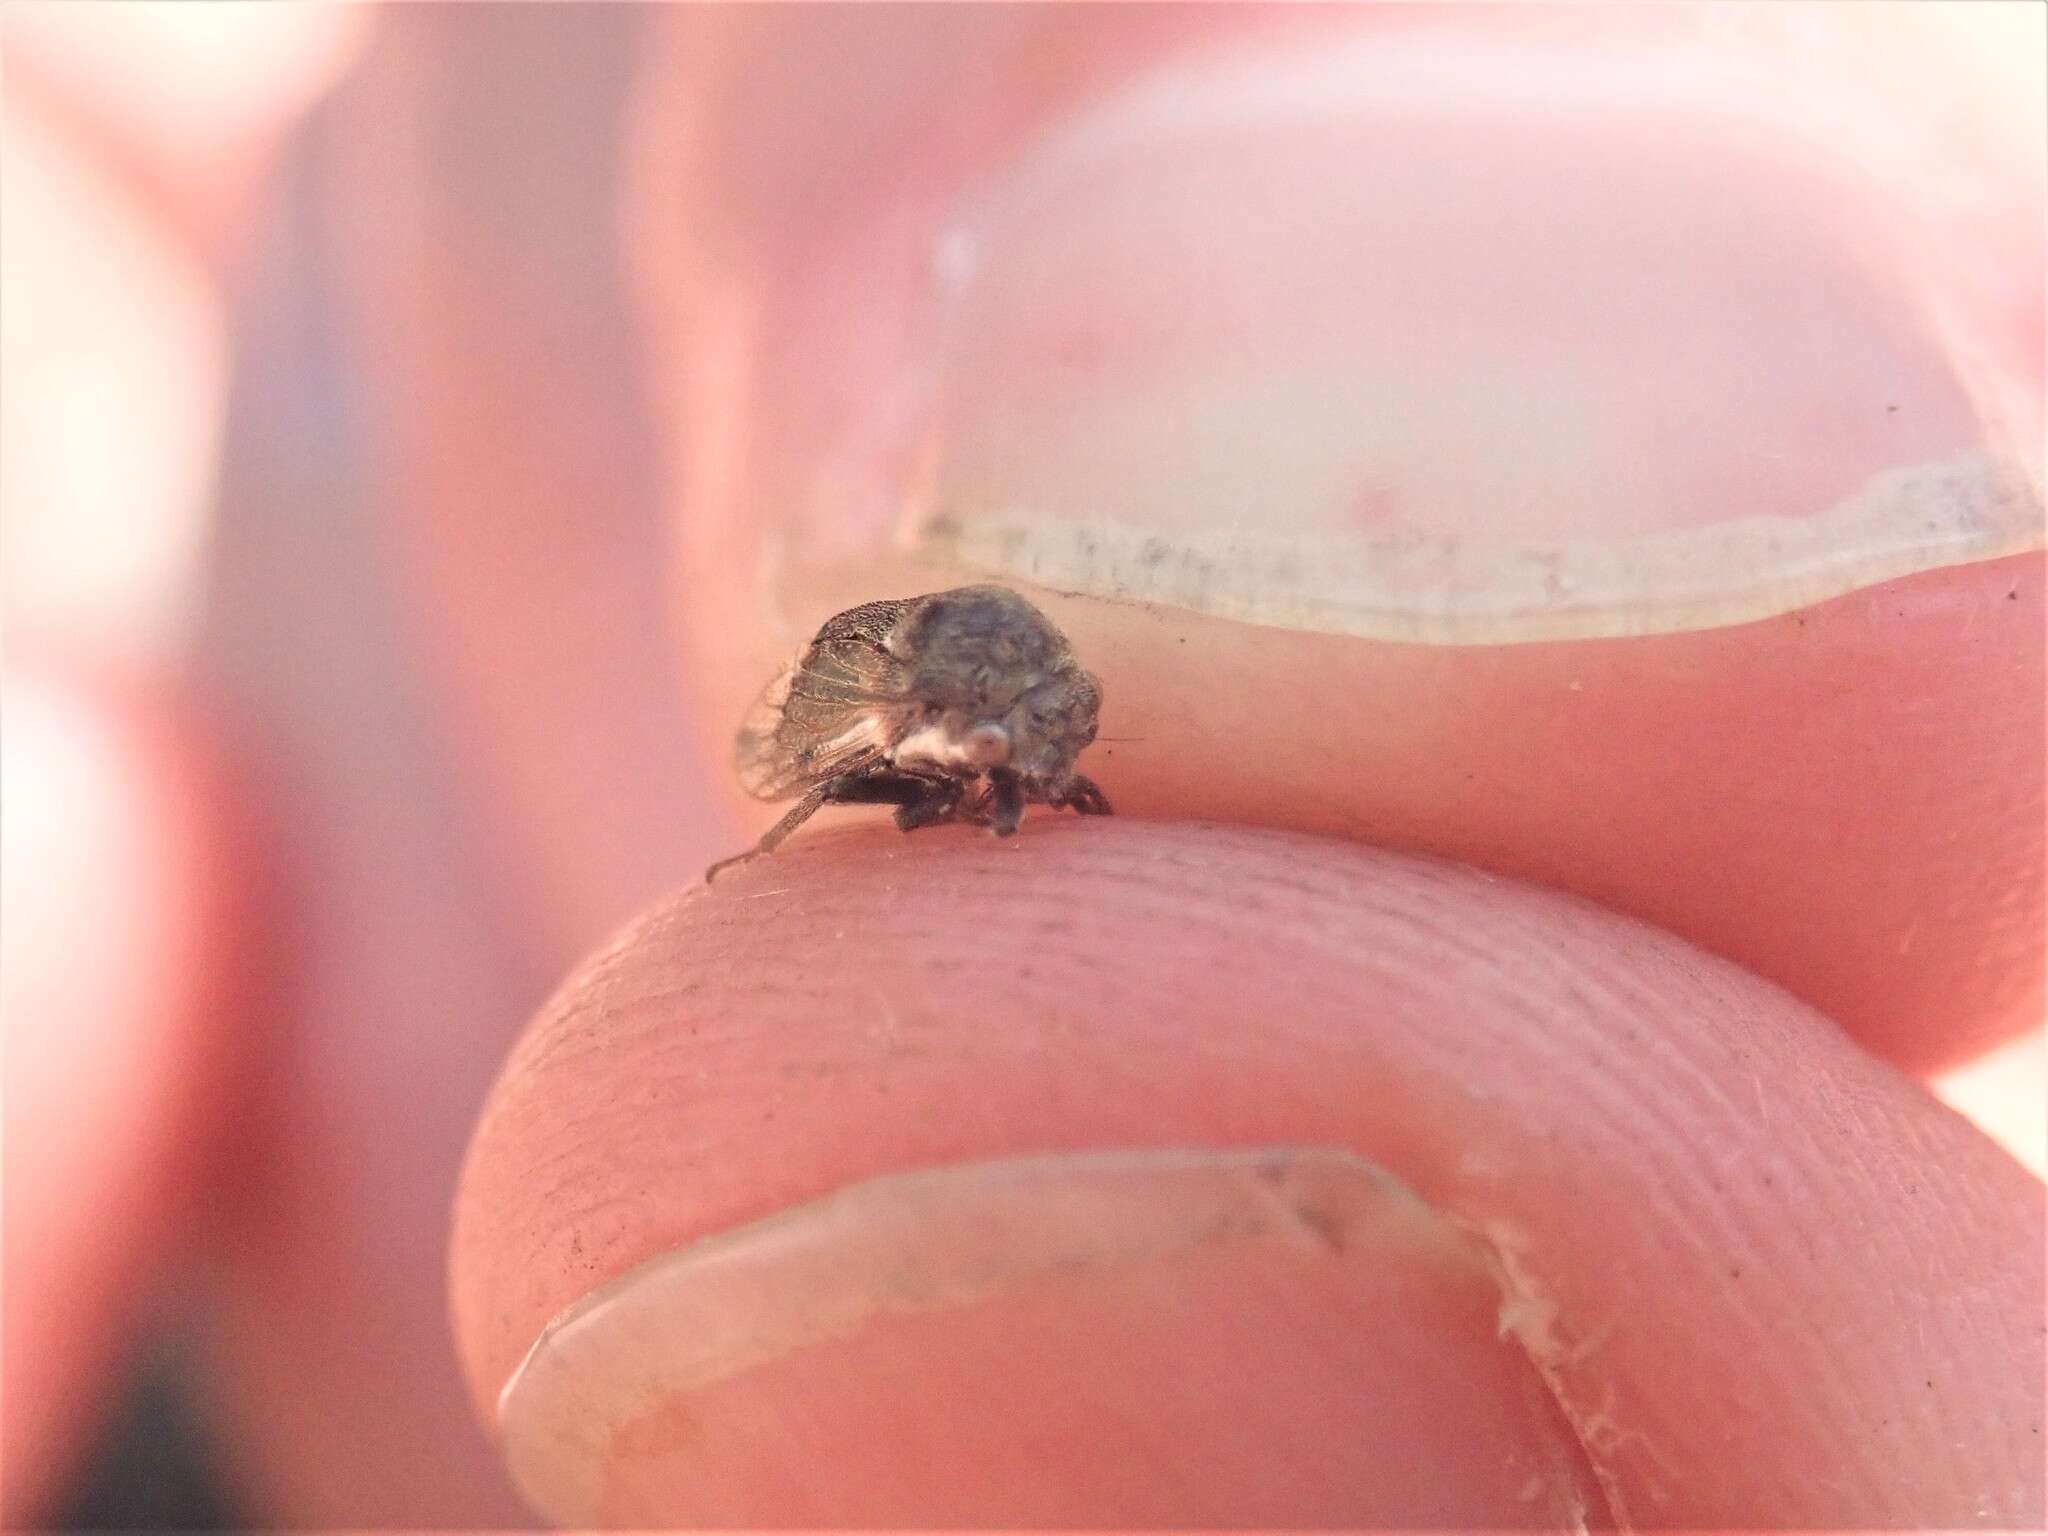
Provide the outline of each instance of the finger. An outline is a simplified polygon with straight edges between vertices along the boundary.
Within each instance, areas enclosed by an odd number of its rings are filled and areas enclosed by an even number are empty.
[[[98,1413],[136,1304],[190,1215],[228,1065],[221,1011],[204,1006],[223,909],[220,857],[195,761],[127,700],[18,670],[5,683],[4,770],[4,896],[0,896],[0,1021],[5,1033],[5,1392],[1,1505],[11,1525],[34,1521]]]
[[[1008,844],[961,829],[816,838],[655,909],[560,991],[508,1064],[474,1140],[458,1203],[451,1270],[456,1326],[476,1400],[540,1510],[563,1522],[1381,1524],[1437,1515],[1510,1526],[1582,1518],[1693,1526],[2020,1523],[2038,1518],[2042,1476],[2035,1380],[2042,1280],[2041,1188],[1968,1126],[1781,992],[1664,935],[1573,901],[1475,873],[1299,835],[1195,826],[1035,818]]]
[[[1968,25],[1901,32],[1833,10],[1740,32],[1587,12],[1539,23],[1454,11],[1391,25],[1341,10],[1252,38],[1222,20],[1142,35],[1071,11],[934,29],[884,12],[803,28],[769,16],[683,21],[649,159],[649,266],[672,305],[670,393],[679,427],[687,618],[717,728],[828,614],[853,603],[996,576],[1040,596],[1105,684],[1104,741],[1086,761],[1119,806],[1144,814],[1252,820],[1437,852],[1578,892],[1658,923],[1786,985],[1899,1064],[1926,1070],[2039,1022],[2044,997],[2038,182],[2038,79],[1997,65]],[[1952,72],[1901,68],[1922,47],[1960,61]],[[1967,278],[1934,253],[1969,248]]]

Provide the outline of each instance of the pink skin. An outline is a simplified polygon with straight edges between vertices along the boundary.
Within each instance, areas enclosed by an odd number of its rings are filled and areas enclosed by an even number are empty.
[[[222,1205],[222,1141],[249,1102],[261,1048],[248,1035],[265,884],[251,857],[246,782],[226,767],[208,715],[173,678],[164,616],[184,609],[187,541],[199,521],[220,433],[224,283],[282,132],[345,56],[359,25],[348,17],[273,14],[231,34],[161,9],[72,6],[9,14],[7,32],[4,413],[0,507],[5,635],[5,885],[0,1000],[5,1032],[4,1397],[0,1422],[0,1523],[24,1529],[43,1521],[110,1403],[138,1327],[153,1316],[164,1274],[188,1259]]]
[[[954,828],[899,842],[886,828],[820,838],[661,905],[563,988],[510,1061],[477,1136],[455,1228],[457,1320],[481,1413],[548,1318],[636,1262],[883,1173],[1057,1149],[1307,1146],[1355,1150],[1470,1227],[1519,1234],[1508,1251],[1555,1312],[1559,1401],[1617,1432],[1579,1447],[1635,1519],[1686,1527],[1950,1523],[2038,1509],[2035,1379],[2016,1363],[2039,1337],[2040,1186],[1964,1123],[1780,991],[1646,928],[1538,890],[1301,834],[1115,820],[1030,825],[1012,846]],[[606,1523],[1185,1521],[1204,1509],[1226,1519],[1338,1524],[1431,1509],[1441,1478],[1553,1442],[1554,1426],[1520,1396],[1527,1358],[1471,1351],[1494,1330],[1459,1303],[1418,1304],[1336,1284],[1313,1254],[1220,1244],[1155,1269],[1113,1270],[1088,1287],[1021,1282],[973,1306],[912,1313],[647,1406],[606,1461]],[[1528,1521],[1513,1484],[1465,1515],[1480,1526]],[[1352,1480],[1335,1489],[1294,1465],[1297,1433]],[[1393,1422],[1436,1426],[1408,1457],[1373,1454]],[[1215,1467],[1214,1504],[1189,1499],[1171,1468]],[[1155,1389],[1167,1348],[1196,1397]],[[1126,1453],[1152,1459],[1157,1485],[1112,1474]],[[899,1420],[930,1458],[890,1450]],[[1473,1444],[1474,1411],[1506,1428]]]
[[[8,1369],[0,1435],[0,1509],[10,1526],[29,1522],[68,1471],[158,1268],[184,1250],[220,1147],[215,1127],[246,1062],[217,948],[240,872],[226,863],[236,840],[220,819],[221,783],[215,766],[134,689],[14,657],[7,677],[4,758],[6,841],[4,1025],[7,1067],[4,1351]]]
[[[616,1010],[579,980],[539,1017],[487,1108],[461,1190],[451,1285],[461,1366],[451,1359],[440,1260],[463,1137],[523,1011],[624,913],[738,845],[718,743],[812,605],[766,625],[752,578],[813,479],[843,488],[816,540],[863,553],[915,451],[919,401],[902,397],[903,266],[964,178],[1002,165],[1038,123],[1159,57],[1252,29],[1313,33],[1327,14],[1244,9],[1114,11],[1077,30],[1017,11],[934,12],[915,34],[863,36],[854,17],[689,12],[653,98],[669,129],[712,126],[687,174],[657,175],[641,257],[670,308],[594,341],[558,305],[557,244],[511,140],[583,131],[516,94],[581,67],[567,13],[510,22],[492,53],[452,14],[395,15],[334,123],[317,193],[341,209],[430,212],[434,220],[348,218],[350,312],[381,399],[407,401],[380,480],[338,524],[391,581],[330,624],[299,546],[246,518],[225,544],[211,663],[265,772],[292,922],[252,969],[296,989],[263,1020],[266,1075],[244,1075],[237,1180],[206,1183],[138,1150],[112,1185],[57,1179],[94,1234],[35,1283],[89,1301],[94,1322],[50,1333],[48,1360],[103,1325],[104,1276],[161,1252],[164,1181],[233,1211],[216,1360],[241,1483],[267,1523],[369,1526],[518,1522],[486,1434],[498,1388],[546,1320],[643,1259],[881,1173],[936,1161],[1108,1146],[1326,1144],[1374,1158],[1440,1210],[1519,1229],[1578,1354],[1559,1393],[1488,1332],[1494,1297],[1470,1275],[1384,1252],[1383,1292],[1284,1254],[1254,1252],[881,1325],[642,1414],[608,1454],[608,1517],[661,1518],[1174,1515],[1167,1462],[1100,1497],[1095,1447],[1198,1446],[1240,1512],[1279,1517],[1348,1490],[1383,1515],[1469,1493],[1474,1525],[1540,1518],[1473,1448],[1547,1455],[1596,1520],[1612,1490],[1643,1520],[2038,1522],[2037,1395],[2039,1250],[2040,1187],[1893,1068],[1959,1059],[2039,1014],[2040,554],[1926,573],[1761,624],[1657,639],[1462,649],[1356,643],[1353,695],[1397,703],[1400,728],[1314,688],[1309,640],[1200,622],[1217,680],[1193,700],[1171,615],[1082,603],[1060,614],[1115,709],[1171,714],[1171,731],[1111,719],[1083,764],[1132,817],[1093,825],[1036,811],[1007,848],[964,830],[801,838],[706,901],[650,921],[611,962]],[[1915,269],[2006,382],[2039,398],[2037,223],[1989,198],[1938,265]],[[622,337],[674,328],[660,427],[684,456],[681,667],[655,616],[661,534],[610,492],[635,443]],[[1651,13],[1467,12],[1489,36],[1620,47]],[[1429,872],[1359,842],[1451,853],[1554,889]],[[217,1044],[145,1019],[170,1054],[155,1087],[203,1076]],[[146,805],[187,802],[165,757],[126,748]],[[76,1427],[99,1386],[89,1360],[46,1377]],[[1870,441],[1828,441],[1800,474],[1863,475]],[[883,1051],[867,1030],[879,994],[929,1049]],[[122,858],[162,875],[165,814],[141,819]],[[1609,1406],[1621,1442],[1559,1429],[1559,1404]],[[180,853],[144,915],[188,912],[192,859]],[[183,1145],[195,1120],[174,1107],[121,1145]],[[1352,500],[1364,524],[1398,520],[1401,497],[1367,485]],[[1588,912],[1562,890],[1649,918],[1679,940]],[[1146,1391],[1169,1361],[1197,1385],[1160,1405]],[[1264,820],[1287,834],[1165,824],[1186,816]],[[207,953],[247,955],[249,932],[211,921]],[[1667,447],[1674,483],[1712,487],[1680,441]],[[1105,324],[1073,358],[1128,350]],[[841,1508],[777,1503],[797,1483]]]

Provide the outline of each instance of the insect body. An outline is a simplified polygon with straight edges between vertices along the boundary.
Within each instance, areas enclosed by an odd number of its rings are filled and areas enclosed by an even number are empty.
[[[1075,661],[1065,637],[1031,604],[1002,586],[971,586],[920,597],[868,603],[834,616],[756,702],[739,734],[735,761],[743,788],[760,800],[800,799],[751,851],[714,864],[706,875],[772,850],[825,804],[882,803],[896,805],[895,822],[904,830],[961,818],[987,825],[1000,837],[1015,833],[1027,802],[1070,807],[1085,815],[1111,814],[1100,788],[1073,769],[1077,756],[1096,736],[1100,688]]]

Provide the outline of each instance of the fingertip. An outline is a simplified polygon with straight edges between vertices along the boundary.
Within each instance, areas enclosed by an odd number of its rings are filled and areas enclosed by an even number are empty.
[[[1205,1200],[1231,1158],[1339,1155],[1402,1185],[1486,1272],[1458,1305],[1485,1295],[1614,1517],[1695,1525],[1923,1523],[2039,1508],[2018,1357],[2038,1330],[2039,1188],[1980,1137],[1784,993],[1651,929],[1513,882],[1319,839],[1236,828],[1034,817],[1008,846],[966,830],[813,836],[649,914],[566,985],[513,1055],[481,1121],[460,1189],[452,1258],[455,1324],[476,1399],[526,1486],[556,1518],[859,1520],[1164,1517],[1165,1506],[1104,1494],[1104,1463],[1153,1466],[1151,1429],[1192,1451],[1171,1516],[1382,1523],[1449,1461],[1392,1456],[1372,1413],[1432,1397],[1431,1370],[1449,1370],[1500,1411],[1513,1376],[1454,1361],[1465,1333],[1414,1329],[1415,1360],[1385,1376],[1397,1336],[1346,1310],[1373,1285],[1260,1246],[1261,1222],[1224,1202],[1104,1281],[1098,1258],[1190,1201],[1080,1176],[1121,1152],[1187,1158]],[[1352,1502],[1295,1503],[1226,1467],[1287,1468],[1299,1442],[1338,1457]],[[1354,1336],[1378,1341],[1375,1390],[1332,1410],[1312,1362]],[[1036,1505],[976,1428],[995,1424],[1038,1453]],[[1071,1179],[1059,1201],[1018,1207],[988,1187],[1047,1167]],[[879,1423],[934,1451],[908,1465],[864,1436]],[[1256,1328],[1198,1300],[1212,1271]],[[1223,1382],[1258,1411],[1200,1422]],[[982,1268],[1021,1229],[1039,1262]],[[1210,1385],[1153,1391],[1168,1359]],[[933,1215],[930,1179],[977,1195]],[[1544,1518],[1488,1506],[1489,1524]]]
[[[724,49],[678,47],[647,166],[649,265],[673,306],[667,373],[675,409],[716,452],[693,457],[683,562],[701,691],[724,719],[823,616],[857,602],[997,578],[1040,599],[1102,681],[1108,735],[1082,765],[1139,814],[1260,822],[1449,857],[1580,894],[1663,927],[1787,987],[1890,1061],[1924,1074],[2039,1025],[2043,1000],[2040,76],[2016,71],[2040,20],[1960,8],[1821,13],[1792,7],[1793,24],[1701,33],[1684,11],[1429,9],[1415,30],[1327,7],[1254,38],[1221,15],[1087,79],[1074,59],[1115,54],[1087,20],[906,40],[900,21],[865,14],[815,39],[745,23]],[[936,123],[866,81],[899,68],[910,79],[978,84],[985,108]],[[821,199],[816,178],[853,141],[862,160]],[[942,281],[901,250],[941,251]]]

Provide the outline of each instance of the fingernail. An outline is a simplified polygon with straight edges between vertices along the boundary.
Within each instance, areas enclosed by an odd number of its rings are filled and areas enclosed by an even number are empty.
[[[960,206],[936,243],[924,357],[900,497],[908,558],[1100,597],[1141,599],[1221,617],[1387,639],[1475,642],[1656,632],[1752,620],[1914,571],[2029,549],[2039,543],[2038,390],[1987,364],[1945,297],[1941,229],[1905,171],[1931,155],[1851,73],[1729,35],[1599,45],[1374,26],[1353,36],[1162,70],[1056,127]],[[845,525],[846,485],[823,485],[817,521]]]
[[[952,1166],[884,1177],[647,1262],[556,1318],[503,1389],[498,1416],[507,1464],[534,1507],[553,1521],[774,1525],[1334,1524],[1582,1525],[1607,1511],[1593,1468],[1539,1372],[1541,1340],[1488,1249],[1374,1166],[1344,1152],[1285,1149],[1075,1153]]]

